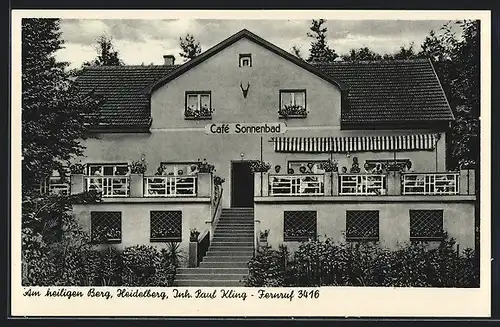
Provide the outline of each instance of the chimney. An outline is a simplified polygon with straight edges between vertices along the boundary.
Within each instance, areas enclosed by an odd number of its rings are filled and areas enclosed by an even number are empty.
[[[165,55],[163,56],[164,60],[164,65],[167,66],[173,66],[175,62],[175,56],[171,55]]]

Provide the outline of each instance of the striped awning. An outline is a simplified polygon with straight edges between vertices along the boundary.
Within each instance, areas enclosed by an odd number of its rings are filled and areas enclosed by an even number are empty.
[[[372,152],[379,151],[401,151],[424,150],[434,150],[439,134],[419,134],[417,135],[403,135],[381,136],[363,136],[341,137],[275,137],[272,141],[276,152],[330,153],[336,153],[359,152],[368,151]]]

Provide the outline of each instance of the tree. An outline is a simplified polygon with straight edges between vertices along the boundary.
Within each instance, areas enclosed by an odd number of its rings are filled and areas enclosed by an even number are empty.
[[[71,72],[66,69],[68,64],[64,62],[56,62],[55,52],[63,47],[63,40],[61,40],[60,23],[59,19],[40,19],[30,18],[22,20],[22,188],[23,281],[30,285],[53,285],[63,277],[56,275],[63,271],[57,266],[58,258],[52,245],[60,241],[57,236],[64,226],[67,226],[66,235],[76,230],[71,223],[71,205],[75,200],[75,196],[51,196],[40,194],[40,183],[55,170],[64,171],[71,159],[82,154],[84,148],[80,141],[88,136],[86,123],[92,123],[91,117],[100,102],[90,94],[82,94],[78,89]],[[88,193],[81,194],[90,202],[96,201],[98,197],[95,193],[87,199]]]
[[[293,45],[291,49],[291,51],[294,55],[300,59],[304,60],[303,59],[302,54],[301,55],[301,50],[295,45]]]
[[[83,95],[78,89],[71,75],[66,69],[68,63],[55,61],[55,52],[63,47],[63,40],[60,40],[59,19],[23,19],[22,24],[22,149],[23,160],[22,167],[23,191],[27,191],[55,170],[61,170],[66,163],[73,158],[82,154],[83,148],[79,140],[88,136],[87,131],[86,118],[94,112],[100,102],[91,94]]]
[[[335,51],[335,50],[330,48],[327,43],[326,38],[327,27],[322,25],[327,21],[323,19],[317,20],[313,19],[310,27],[310,31],[306,35],[314,40],[311,43],[309,59],[308,57],[307,62],[333,62],[338,56]]]
[[[367,47],[361,47],[363,48],[355,49],[351,49],[348,54],[342,55],[341,57],[343,61],[368,61],[381,60],[382,56],[381,55],[374,52]]]
[[[114,48],[113,41],[112,37],[105,35],[101,35],[97,40],[97,45],[95,48],[97,52],[97,57],[93,60],[89,62],[85,62],[83,65],[84,67],[89,66],[120,66],[124,65],[123,61],[119,57],[119,53]]]
[[[383,56],[384,61],[385,60],[406,60],[419,58],[419,54],[415,52],[414,48],[414,44],[413,42],[406,48],[404,45],[400,46],[400,50],[393,54],[387,54]]]
[[[194,36],[188,33],[184,38],[179,38],[180,41],[180,45],[182,52],[178,54],[186,61],[190,60],[201,54],[202,50],[200,44],[200,43],[195,40]]]

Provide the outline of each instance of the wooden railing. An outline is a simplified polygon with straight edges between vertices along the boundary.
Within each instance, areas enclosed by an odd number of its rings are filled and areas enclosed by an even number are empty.
[[[96,191],[101,192],[103,197],[129,197],[129,184],[130,180],[129,176],[85,176],[86,184],[86,191]]]
[[[324,174],[305,174],[303,175],[269,175],[269,188],[270,186],[269,195],[272,196],[293,196],[316,195],[324,195]]]
[[[339,177],[339,195],[385,195],[387,192],[386,179],[385,175],[357,174],[340,174]]]
[[[459,172],[454,172],[452,173],[406,173],[402,175],[402,195],[455,195],[459,193]]]
[[[155,176],[153,177],[144,177],[144,197],[174,197],[197,196],[197,176]]]

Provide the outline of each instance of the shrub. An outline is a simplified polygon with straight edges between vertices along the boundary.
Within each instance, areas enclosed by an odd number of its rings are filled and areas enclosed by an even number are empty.
[[[375,242],[360,242],[336,244],[329,240],[322,241],[316,240],[301,243],[290,261],[287,247],[281,246],[276,252],[269,247],[260,250],[249,263],[249,275],[248,282],[249,286],[269,286],[274,285],[287,286],[368,286],[411,287],[479,287],[479,264],[473,250],[467,249],[460,254],[453,239],[444,239],[437,248],[431,248],[425,243],[417,243],[403,244],[396,250],[390,250],[382,247]]]
[[[250,162],[250,165],[252,172],[267,172],[270,170],[271,166],[272,165],[268,163],[263,161],[257,160],[255,160]]]
[[[123,265],[122,270],[122,286],[154,286],[154,277],[157,271],[156,271],[159,266],[160,259],[158,250],[151,246],[140,245],[136,246],[126,247],[121,256]]]
[[[280,253],[274,250],[269,246],[262,246],[256,253],[249,263],[249,276],[246,281],[246,286],[261,287],[273,287],[284,286],[285,269],[284,265],[284,261]]]

